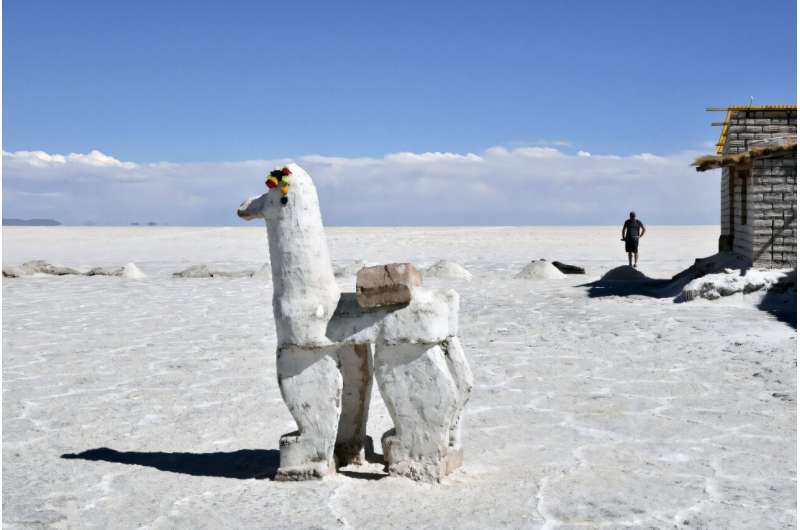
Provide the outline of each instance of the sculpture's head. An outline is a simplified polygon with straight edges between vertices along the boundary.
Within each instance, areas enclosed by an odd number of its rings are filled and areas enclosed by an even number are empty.
[[[316,191],[309,175],[298,164],[289,164],[275,169],[267,173],[265,183],[269,190],[262,195],[245,200],[238,208],[237,215],[246,220],[261,218],[265,219],[268,223],[284,217],[298,214],[312,205],[318,209]]]

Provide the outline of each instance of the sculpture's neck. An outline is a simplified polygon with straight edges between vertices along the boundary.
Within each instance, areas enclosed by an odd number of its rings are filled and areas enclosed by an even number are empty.
[[[275,296],[283,296],[298,288],[309,295],[313,295],[313,288],[327,288],[336,285],[324,230],[321,223],[305,223],[301,226],[282,221],[268,223],[267,230]]]
[[[338,303],[340,292],[333,273],[326,239],[318,209],[287,209],[278,219],[267,221],[269,247],[273,286],[273,304],[279,344],[322,345],[326,342],[326,326]]]

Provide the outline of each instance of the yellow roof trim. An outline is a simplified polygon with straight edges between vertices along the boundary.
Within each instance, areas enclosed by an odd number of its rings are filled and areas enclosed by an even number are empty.
[[[788,110],[797,110],[797,105],[736,105],[727,107],[726,115],[716,147],[716,154],[722,154],[726,142],[731,115],[733,111],[741,111],[745,110],[752,111]]]
[[[727,137],[730,119],[732,112],[731,108],[727,112],[720,134],[716,147],[716,154],[722,154],[726,141]]]
[[[754,111],[763,110],[796,110],[798,105],[735,105],[733,106],[729,106],[726,108],[730,111],[731,110],[756,110]]]

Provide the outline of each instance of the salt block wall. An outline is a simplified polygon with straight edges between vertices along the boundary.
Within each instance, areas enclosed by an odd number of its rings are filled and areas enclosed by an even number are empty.
[[[739,173],[735,168],[723,168],[721,182],[721,227],[720,250],[729,250],[733,236],[732,251],[748,259],[757,267],[796,267],[796,158],[788,155],[779,157],[754,159],[750,173]],[[757,145],[752,141],[797,134],[796,110],[743,110],[733,111],[730,118],[723,154],[734,154],[746,151]],[[743,217],[743,204],[747,215]]]
[[[796,116],[796,110],[762,110],[758,111],[748,110],[732,111],[729,123],[726,141],[723,151],[725,155],[734,154],[749,150],[752,141],[790,134],[796,134],[797,127]]]
[[[723,233],[733,233],[733,252],[751,261],[755,267],[770,268],[783,268],[796,266],[797,221],[796,216],[796,160],[792,154],[779,157],[753,159],[751,170],[725,169],[723,181],[723,218],[728,228]],[[731,185],[733,189],[732,201],[729,194]],[[747,212],[743,216],[743,205]],[[731,210],[733,215],[731,228]]]
[[[752,259],[754,266],[765,267],[797,267],[797,229],[796,160],[794,155],[772,158],[760,158],[752,161],[751,184],[748,190],[748,204],[753,220],[749,222],[752,246]]]

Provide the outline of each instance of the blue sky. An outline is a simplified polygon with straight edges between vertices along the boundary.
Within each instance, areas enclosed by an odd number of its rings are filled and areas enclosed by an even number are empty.
[[[49,155],[90,154],[94,149],[118,161],[142,166],[163,162],[188,166],[172,177],[170,193],[196,195],[188,167],[203,163],[208,172],[219,162],[299,160],[310,155],[352,160],[362,158],[381,160],[393,153],[485,153],[492,148],[552,147],[569,158],[581,151],[627,158],[646,153],[680,160],[681,153],[709,150],[719,131],[708,124],[721,116],[704,112],[705,106],[748,103],[793,103],[796,99],[796,5],[791,1],[454,2],[79,2],[10,0],[3,3],[3,151],[41,151]],[[4,214],[27,215],[70,204],[67,195],[76,191],[59,166],[49,178],[33,177],[4,158]],[[385,220],[380,211],[328,219],[338,224],[413,224],[418,212],[427,224],[459,224],[470,220],[467,212],[438,220],[418,197],[407,203],[399,196],[398,214]],[[606,216],[556,212],[535,216],[522,207],[510,217],[499,201],[496,219],[489,214],[483,224],[527,224],[531,222],[605,222]],[[218,185],[260,191],[254,172],[221,173]],[[660,222],[715,222],[719,212],[685,211],[671,219],[665,210]],[[165,223],[216,224],[227,220],[155,211]],[[100,222],[123,222],[98,205],[82,204]],[[110,186],[108,197],[121,193],[122,185],[100,174],[93,186]],[[128,199],[120,208],[131,217],[137,204]],[[704,182],[703,195],[710,198],[716,189]],[[555,191],[548,201],[573,200]],[[81,212],[61,216],[79,222]],[[43,201],[27,200],[38,191]],[[503,178],[489,172],[480,179]]]

